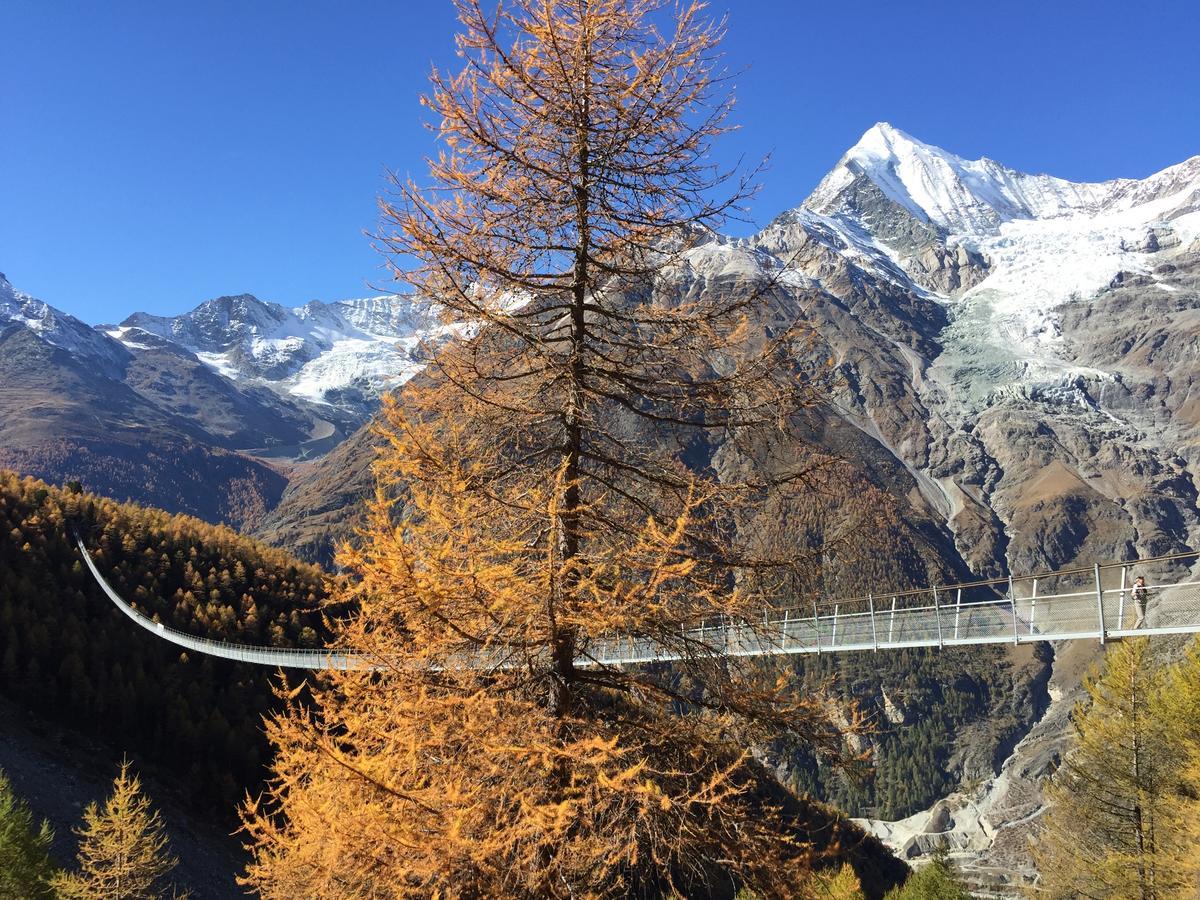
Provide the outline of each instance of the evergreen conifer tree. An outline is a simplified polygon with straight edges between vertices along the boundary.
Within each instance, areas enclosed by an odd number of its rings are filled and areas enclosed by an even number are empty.
[[[1200,642],[1193,643],[1187,654],[1169,669],[1157,712],[1165,724],[1167,750],[1179,775],[1177,787],[1169,798],[1165,819],[1164,838],[1170,848],[1178,896],[1192,898],[1200,896]]]
[[[931,860],[911,875],[903,885],[888,892],[885,896],[885,900],[971,900],[972,895],[955,873],[944,851],[940,850],[934,853]]]
[[[50,880],[54,874],[54,867],[49,858],[49,851],[53,838],[53,833],[46,819],[36,826],[32,814],[27,805],[13,793],[11,782],[4,773],[0,771],[0,900],[21,900],[53,897]]]
[[[112,792],[102,805],[91,802],[84,811],[84,824],[75,831],[81,840],[77,857],[79,872],[61,874],[53,880],[57,895],[65,900],[148,900],[177,894],[167,882],[167,878],[177,865],[177,859],[168,851],[168,840],[161,817],[141,790],[140,780],[130,773],[130,762],[123,761],[112,787]]]
[[[1051,807],[1044,820],[1044,832],[1034,839],[1033,852],[1040,876],[1035,895],[1058,898],[1116,897],[1146,900],[1179,896],[1183,866],[1177,828],[1173,826],[1172,807],[1180,776],[1179,748],[1170,741],[1171,723],[1164,714],[1169,704],[1163,689],[1168,676],[1152,657],[1148,638],[1121,641],[1107,652],[1103,668],[1084,681],[1088,697],[1074,713],[1075,745],[1045,790]]]

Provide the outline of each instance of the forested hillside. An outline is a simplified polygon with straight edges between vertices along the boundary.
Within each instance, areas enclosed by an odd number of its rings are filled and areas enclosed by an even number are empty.
[[[270,670],[188,654],[136,628],[104,597],[82,563],[70,537],[70,524],[79,528],[106,577],[123,596],[162,622],[196,635],[283,646],[314,645],[322,640],[320,615],[315,611],[324,594],[323,572],[229,530],[190,518],[58,488],[0,471],[0,691],[37,716],[73,727],[180,776],[199,803],[228,810],[245,789],[261,780],[266,752],[261,717],[274,706]]]
[[[936,650],[913,649],[874,654],[853,653],[802,659],[806,681],[814,685],[831,679],[842,702],[856,704],[870,715],[872,726],[862,745],[869,750],[869,768],[857,778],[816,764],[802,752],[786,766],[792,769],[791,785],[860,815],[886,819],[898,819],[927,807],[962,783],[985,779],[1041,713],[1051,657],[1045,647],[1016,648],[992,648]]]

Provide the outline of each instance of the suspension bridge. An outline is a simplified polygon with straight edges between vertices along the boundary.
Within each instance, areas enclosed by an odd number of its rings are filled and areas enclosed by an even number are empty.
[[[675,661],[695,652],[740,657],[963,646],[1069,640],[1108,640],[1137,636],[1200,633],[1200,553],[1192,552],[1042,573],[838,599],[814,599],[806,604],[770,607],[754,620],[713,619],[682,628],[678,639],[667,642],[637,635],[618,635],[591,642],[581,650],[580,666],[631,665]],[[279,668],[322,669],[353,669],[373,666],[370,660],[355,652],[243,645],[194,636],[155,621],[126,601],[103,576],[78,533],[74,540],[91,574],[114,605],[140,627],[162,639],[192,651],[236,661]]]

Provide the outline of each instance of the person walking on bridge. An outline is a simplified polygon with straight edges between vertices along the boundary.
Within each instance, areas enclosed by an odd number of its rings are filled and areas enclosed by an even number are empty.
[[[1146,618],[1147,605],[1149,593],[1144,576],[1140,575],[1136,577],[1131,593],[1136,611],[1136,618],[1133,628],[1142,628]]]

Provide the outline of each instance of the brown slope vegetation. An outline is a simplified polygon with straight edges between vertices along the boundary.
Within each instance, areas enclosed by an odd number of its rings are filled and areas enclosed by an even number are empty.
[[[100,494],[152,505],[239,527],[251,525],[276,503],[286,483],[283,476],[265,464],[226,449],[189,418],[167,412],[105,372],[41,340],[29,330],[18,328],[0,332],[0,466],[58,483],[77,481]]]
[[[124,372],[124,382],[149,401],[201,426],[211,441],[227,449],[256,448],[298,444],[307,440],[313,425],[313,416],[297,403],[280,396],[265,386],[234,382],[218,374],[186,350],[151,335],[137,336],[148,343],[137,349]]]
[[[297,468],[279,502],[254,529],[254,534],[269,543],[286,548],[302,558],[328,567],[332,565],[335,549],[340,542],[352,538],[356,526],[361,524],[365,498],[371,495],[373,482],[370,469],[376,450],[376,441],[369,424],[362,427],[325,456]]]

